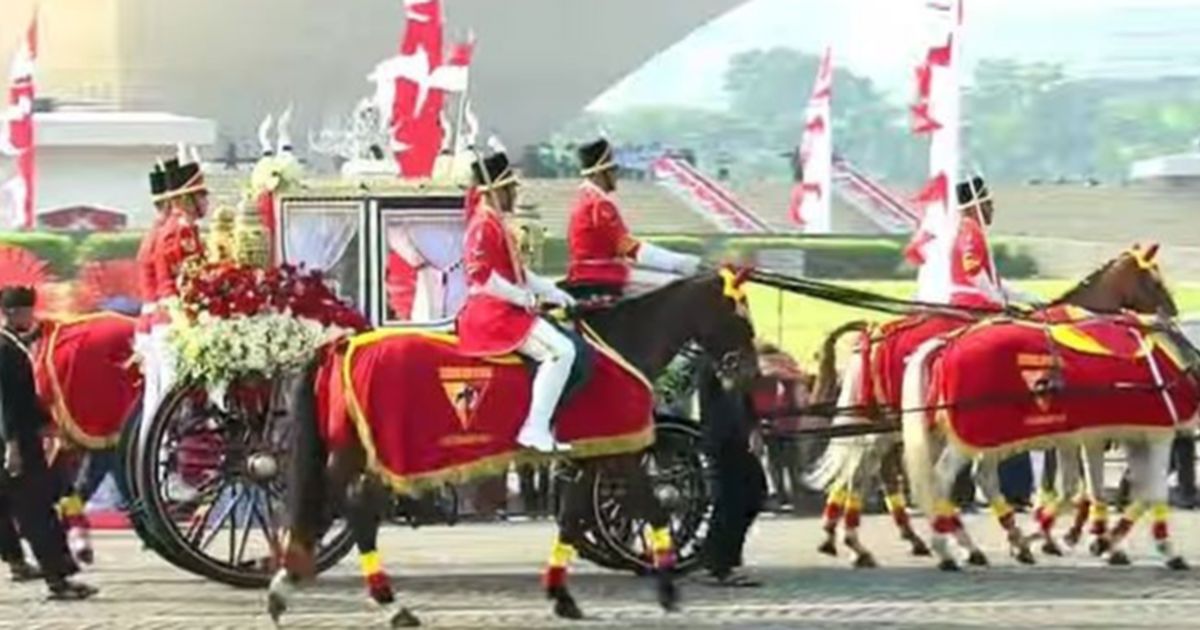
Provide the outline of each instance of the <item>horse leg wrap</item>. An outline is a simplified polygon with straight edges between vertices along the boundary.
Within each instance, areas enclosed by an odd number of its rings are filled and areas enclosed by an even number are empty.
[[[1057,516],[1058,504],[1058,498],[1056,493],[1052,491],[1040,490],[1038,495],[1037,506],[1034,513],[1034,517],[1041,532],[1048,537],[1053,528]]]
[[[84,511],[84,503],[79,495],[73,493],[60,500],[59,508],[64,526],[67,531],[68,547],[72,554],[86,563],[90,563],[90,557],[92,550],[90,536],[90,526]]]
[[[843,513],[844,505],[847,499],[847,492],[845,488],[838,488],[832,492],[827,500],[823,513],[823,526],[826,532],[832,532],[836,530],[837,524],[841,518]]]
[[[885,503],[891,517],[896,525],[907,538],[912,534],[910,517],[908,513],[906,500],[902,493],[896,493],[885,496]]]
[[[1129,505],[1115,527],[1113,528],[1109,537],[1114,548],[1126,537],[1131,530],[1133,526],[1145,511],[1145,506],[1141,503],[1135,501]]]
[[[1095,536],[1104,536],[1107,530],[1108,506],[1104,503],[1097,501],[1090,505],[1090,514],[1091,524],[1089,533]]]
[[[650,527],[647,536],[652,554],[654,566],[657,571],[670,571],[674,569],[676,564],[676,557],[672,537],[668,527]]]
[[[389,577],[383,570],[379,553],[375,550],[361,554],[360,559],[361,570],[370,596],[378,605],[389,605],[395,602],[395,597]]]
[[[1004,530],[1011,533],[1015,526],[1014,516],[1014,510],[1004,497],[996,497],[990,503],[990,508],[994,516]]]
[[[559,539],[555,539],[543,576],[543,587],[549,593],[553,593],[566,587],[569,567],[576,554],[575,547]]]
[[[1151,510],[1152,520],[1152,534],[1156,544],[1160,546],[1169,539],[1168,521],[1169,511],[1169,505],[1165,502],[1155,503]]]
[[[862,502],[858,495],[854,493],[847,494],[845,505],[845,516],[844,514],[845,525],[848,531],[857,529],[861,524],[861,518]]]
[[[934,513],[933,529],[937,534],[944,535],[953,534],[960,525],[957,516],[957,509],[955,505],[947,500],[940,500],[935,504]]]

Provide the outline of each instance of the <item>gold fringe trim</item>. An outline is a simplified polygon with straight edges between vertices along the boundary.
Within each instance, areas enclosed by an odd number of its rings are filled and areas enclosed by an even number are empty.
[[[51,321],[55,324],[40,354],[40,362],[49,377],[52,398],[51,415],[56,423],[70,441],[89,450],[102,450],[115,446],[120,440],[120,429],[108,436],[94,436],[84,431],[79,425],[66,405],[64,391],[54,365],[52,355],[58,339],[59,331],[65,326],[78,324],[93,320],[107,318],[118,318],[136,324],[136,319],[116,313],[105,312],[88,314]]]

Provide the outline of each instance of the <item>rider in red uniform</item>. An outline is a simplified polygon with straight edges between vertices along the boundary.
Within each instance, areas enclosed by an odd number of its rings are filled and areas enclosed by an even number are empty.
[[[158,284],[157,277],[156,247],[159,231],[165,221],[167,204],[162,195],[167,192],[166,172],[164,165],[157,165],[149,175],[151,198],[155,208],[155,213],[150,227],[140,243],[136,258],[139,277],[139,287],[143,304],[141,317],[139,318],[137,331],[139,335],[147,334],[153,322],[156,305]]]
[[[994,208],[987,188],[981,177],[976,176],[957,185],[957,194],[961,216],[958,231],[952,248],[951,269],[951,305],[981,308],[998,308],[1003,306],[1006,300],[1000,284],[984,227],[991,224]]]
[[[538,362],[529,412],[517,437],[517,444],[543,452],[569,450],[556,442],[551,429],[551,420],[567,381],[576,353],[573,343],[562,331],[536,313],[539,299],[561,306],[573,306],[573,298],[549,281],[527,270],[519,258],[516,243],[503,217],[515,208],[517,180],[504,153],[498,153],[472,165],[476,187],[481,194],[477,204],[469,209],[470,215],[465,237],[464,258],[469,287],[467,299],[457,319],[460,348],[466,355],[491,356],[515,352]]]
[[[614,297],[622,294],[635,272],[634,265],[671,274],[690,275],[696,272],[700,262],[698,257],[676,253],[637,239],[630,233],[623,219],[614,194],[617,187],[617,165],[614,161],[611,146],[607,140],[599,139],[580,148],[581,173],[585,178],[571,211],[568,231],[569,263],[566,283],[574,295],[581,298]]]

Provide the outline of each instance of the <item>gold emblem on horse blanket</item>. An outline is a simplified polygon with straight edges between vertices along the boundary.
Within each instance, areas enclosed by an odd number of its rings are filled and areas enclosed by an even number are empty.
[[[464,432],[470,431],[474,416],[493,376],[493,369],[489,367],[442,367],[437,371],[447,397],[456,414]]]

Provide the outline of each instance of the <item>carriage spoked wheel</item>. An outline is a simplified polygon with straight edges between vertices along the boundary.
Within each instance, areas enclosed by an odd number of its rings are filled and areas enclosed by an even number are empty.
[[[161,405],[143,443],[136,472],[138,489],[154,536],[168,548],[168,554],[179,554],[179,567],[236,587],[267,587],[286,543],[287,515],[285,511],[287,456],[290,449],[291,425],[279,382],[257,381],[232,385],[223,409],[209,401],[206,393],[198,387],[181,386],[174,389]],[[336,519],[319,544],[316,562],[318,573],[335,565],[353,548],[352,536],[343,519]]]
[[[642,464],[650,477],[653,491],[669,515],[670,528],[676,549],[678,571],[687,572],[697,567],[701,559],[701,551],[709,530],[712,508],[709,486],[709,463],[700,446],[701,436],[699,426],[674,420],[662,420],[656,425],[656,444],[642,455]],[[596,532],[608,549],[607,566],[642,573],[652,570],[651,554],[644,535],[647,523],[628,515],[621,500],[625,490],[623,481],[598,473],[593,480],[593,506]]]

